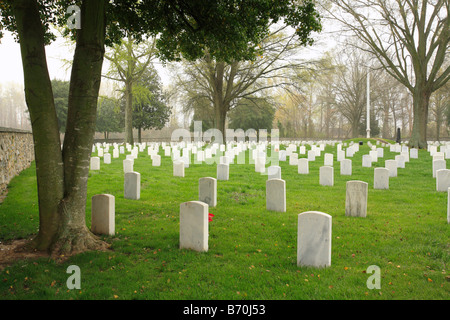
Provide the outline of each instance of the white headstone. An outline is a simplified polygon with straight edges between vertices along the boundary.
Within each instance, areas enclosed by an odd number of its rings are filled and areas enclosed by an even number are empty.
[[[113,158],[119,158],[119,149],[115,148],[113,150]]]
[[[310,161],[315,161],[315,157],[316,155],[315,151],[311,150],[310,149],[307,153],[307,159]]]
[[[286,185],[284,180],[280,179],[271,179],[266,181],[266,209],[270,211],[286,212]]]
[[[331,265],[331,252],[332,230],[332,217],[326,213],[315,211],[311,211],[307,212],[304,212],[298,215],[297,255],[297,265],[300,266],[314,267],[318,268],[323,267],[327,267]]]
[[[115,235],[115,197],[109,194],[100,194],[92,196],[91,207],[91,231],[96,234]]]
[[[418,149],[413,148],[411,149],[410,150],[410,158],[413,159],[418,159]]]
[[[375,168],[374,171],[374,189],[389,189],[389,169],[383,168]]]
[[[266,172],[265,171],[265,165],[266,159],[263,157],[261,157],[257,156],[255,160],[255,172],[262,173]]]
[[[227,164],[218,164],[217,167],[217,180],[229,180],[229,165]]]
[[[100,158],[98,157],[91,157],[90,162],[90,169],[93,170],[100,170]]]
[[[309,160],[306,158],[301,158],[299,159],[298,160],[298,173],[301,174],[309,174]]]
[[[375,150],[373,150],[369,152],[370,158],[371,156],[371,161],[373,162],[377,162],[378,160],[378,152]]]
[[[215,207],[217,204],[217,181],[215,178],[209,177],[204,177],[199,179],[199,201],[203,202],[207,204],[211,207]]]
[[[329,153],[325,153],[324,158],[324,166],[333,166],[333,154]]]
[[[432,165],[432,170],[434,179],[436,176],[436,171],[442,169],[446,169],[446,160],[433,160]]]
[[[442,192],[446,192],[450,186],[450,170],[448,169],[440,169],[436,171],[436,191]]]
[[[405,157],[402,155],[397,155],[396,154],[395,159],[397,162],[397,168],[405,168]]]
[[[106,164],[111,164],[111,154],[109,153],[104,153],[104,157],[103,157],[105,165]]]
[[[173,161],[173,176],[182,177],[186,176],[185,175],[185,167],[184,162],[180,160],[175,160],[177,161]]]
[[[268,169],[268,179],[281,179],[281,167],[279,166],[269,166]]]
[[[296,153],[291,153],[291,155],[289,157],[289,165],[297,165],[298,163],[298,154]]]
[[[325,186],[333,186],[334,184],[334,168],[330,166],[322,166],[321,168],[320,166],[319,173],[320,177],[319,178],[320,185]]]
[[[362,158],[362,167],[371,167],[372,165],[372,157],[369,155],[363,155]]]
[[[378,148],[376,149],[377,151],[377,157],[379,158],[383,158],[384,156],[384,149],[382,148]]]
[[[198,201],[191,201],[180,204],[180,249],[189,249],[201,252],[205,252],[208,251],[208,232],[209,228],[208,217],[208,211],[209,207],[206,203]]]
[[[347,216],[362,217],[366,217],[367,213],[368,184],[368,183],[361,181],[347,181],[346,186],[346,192],[345,215]]]
[[[340,163],[340,174],[343,175],[352,175],[352,161],[349,159],[343,159]]]
[[[161,156],[159,155],[154,155],[151,157],[152,161],[152,166],[161,166]]]
[[[136,172],[132,171],[134,172],[129,172],[125,173],[124,178],[124,198],[126,199],[139,200],[140,198],[140,173]]]
[[[395,160],[386,160],[385,163],[385,168],[389,170],[389,177],[397,177],[397,161]]]
[[[123,159],[123,169],[124,173],[131,172],[133,171],[134,161],[129,159],[125,159],[124,161]]]
[[[279,153],[279,161],[286,161],[286,154],[287,156],[286,150],[280,150]]]

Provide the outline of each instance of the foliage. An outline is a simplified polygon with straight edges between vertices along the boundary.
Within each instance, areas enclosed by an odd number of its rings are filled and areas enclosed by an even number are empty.
[[[164,95],[161,91],[161,86],[158,75],[155,69],[149,67],[144,73],[143,77],[134,88],[133,95],[133,127],[139,129],[147,130],[148,129],[162,129],[169,119],[171,112],[170,108],[165,103]]]
[[[234,129],[243,129],[245,132],[249,129],[254,129],[256,130],[265,129],[269,131],[272,129],[272,124],[274,119],[275,109],[270,102],[265,99],[253,97],[246,99],[242,99],[238,102],[237,107],[230,112],[229,117],[229,128]]]
[[[98,105],[97,110],[96,131],[104,133],[106,139],[109,132],[121,132],[123,129],[123,118],[120,112],[120,105],[118,100],[112,98],[106,97],[100,97]]]
[[[60,132],[64,133],[65,131],[67,118],[68,102],[69,90],[70,86],[70,82],[54,79],[56,80],[52,80],[52,86],[54,97],[55,107],[58,119],[58,123]]]

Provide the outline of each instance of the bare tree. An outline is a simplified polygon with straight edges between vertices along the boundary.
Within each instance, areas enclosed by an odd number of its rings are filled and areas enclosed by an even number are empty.
[[[178,81],[178,88],[188,97],[188,101],[192,102],[196,99],[211,107],[214,114],[214,126],[224,133],[227,113],[236,106],[239,99],[251,99],[262,93],[275,88],[288,90],[294,87],[296,82],[292,80],[295,76],[295,68],[304,68],[306,64],[297,56],[298,50],[302,45],[293,34],[289,34],[287,27],[282,27],[273,31],[261,42],[257,59],[253,61],[233,61],[229,62],[213,60],[208,54],[197,62],[185,62],[184,74],[177,73]],[[205,99],[209,100],[209,104],[205,103]]]
[[[360,48],[373,54],[389,74],[399,81],[412,93],[414,117],[410,143],[411,147],[427,148],[427,126],[429,106],[429,101],[432,94],[446,83],[450,77],[450,67],[440,70],[449,51],[450,32],[448,15],[450,10],[449,0],[332,0],[338,11],[328,11],[334,19],[339,21],[359,38],[365,46]]]

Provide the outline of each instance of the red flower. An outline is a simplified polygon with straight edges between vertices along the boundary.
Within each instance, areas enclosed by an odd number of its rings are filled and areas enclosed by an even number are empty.
[[[210,223],[212,221],[212,217],[214,217],[214,215],[210,213],[208,215],[208,219]]]

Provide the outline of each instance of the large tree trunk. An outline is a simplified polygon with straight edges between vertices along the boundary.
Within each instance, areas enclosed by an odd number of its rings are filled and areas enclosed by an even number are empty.
[[[352,138],[357,138],[359,135],[359,122],[355,120],[351,124]]]
[[[214,106],[215,112],[215,127],[222,133],[223,141],[226,141],[226,134],[225,130],[226,116],[227,112],[225,108],[220,104],[222,103],[216,103],[218,104]]]
[[[415,148],[420,148],[427,149],[427,128],[428,116],[429,104],[431,93],[430,91],[426,89],[424,85],[418,85],[415,89],[413,96],[413,106],[414,110],[413,127],[409,144],[410,147]]]
[[[51,84],[46,61],[44,42],[44,34],[36,1],[20,0],[15,0],[12,4],[19,34],[24,78],[25,96],[31,120],[34,143],[38,195],[39,209],[39,233],[35,240],[36,249],[47,249],[52,243],[59,224],[58,206],[63,196],[63,165],[58,124]]]
[[[106,1],[102,0],[92,1],[82,1],[81,16],[82,29],[77,30],[77,41],[72,70],[67,123],[63,149],[61,153],[58,128],[51,86],[45,59],[43,29],[36,1],[20,0],[13,3],[14,11],[17,23],[23,62],[25,83],[25,93],[32,123],[35,146],[39,204],[40,226],[39,233],[33,243],[35,248],[48,251],[54,254],[70,254],[92,249],[99,249],[108,246],[89,231],[85,223],[87,190],[87,184],[91,150],[95,128],[97,102],[100,83],[104,49]]]

